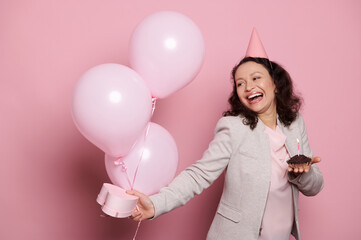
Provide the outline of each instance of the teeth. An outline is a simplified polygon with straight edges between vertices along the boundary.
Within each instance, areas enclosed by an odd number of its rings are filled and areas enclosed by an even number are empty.
[[[247,98],[249,99],[256,98],[254,97],[262,96],[262,94],[261,93],[257,93],[252,95],[251,95]]]

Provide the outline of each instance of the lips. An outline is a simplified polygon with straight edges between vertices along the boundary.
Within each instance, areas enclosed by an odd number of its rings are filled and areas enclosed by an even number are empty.
[[[252,93],[247,96],[247,101],[250,103],[248,104],[253,104],[257,103],[263,99],[263,94],[258,92],[254,93]]]

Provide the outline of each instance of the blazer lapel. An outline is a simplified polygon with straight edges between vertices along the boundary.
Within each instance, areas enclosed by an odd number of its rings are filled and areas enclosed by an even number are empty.
[[[255,129],[254,130],[258,139],[256,139],[256,142],[259,143],[258,146],[258,158],[260,162],[258,168],[262,169],[263,176],[260,176],[265,180],[270,181],[271,175],[271,151],[268,134],[265,131],[265,127],[266,127],[263,122],[259,119],[258,118],[258,123]]]
[[[297,144],[297,133],[294,131],[293,131],[292,127],[286,127],[280,122],[278,118],[277,119],[277,123],[278,125],[281,129],[284,135],[286,135],[287,138],[286,139],[285,145],[288,152],[291,157],[297,154],[298,153]]]

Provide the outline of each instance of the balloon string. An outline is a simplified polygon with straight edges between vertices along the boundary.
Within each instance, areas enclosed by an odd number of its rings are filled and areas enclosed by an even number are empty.
[[[125,172],[130,189],[133,190],[136,177],[139,167],[139,166],[144,154],[144,148],[145,147],[143,146],[140,159],[137,165],[133,180],[132,183],[127,172],[127,167],[123,160],[122,161],[123,156],[117,158],[114,162],[115,165],[121,165],[123,172]],[[152,114],[153,116],[156,106],[156,102],[157,98],[152,98]],[[149,132],[150,124],[148,123],[146,132],[143,139],[144,141],[144,146],[145,144],[146,140],[146,136],[147,138]],[[132,145],[131,151],[135,147],[136,143]]]
[[[146,145],[146,139],[148,135],[150,127],[150,123],[148,123],[147,129],[145,134],[144,137],[144,144],[142,149],[141,156],[136,169],[133,180],[131,187],[132,191],[134,186],[136,178],[140,164],[141,160],[143,159],[145,147]],[[152,115],[154,114],[156,103],[157,98],[152,98]],[[133,240],[136,240],[136,237],[140,227],[141,223],[141,221],[139,221],[134,235]],[[136,207],[139,212],[139,208],[137,205]],[[128,181],[129,183],[129,178],[127,174]]]
[[[139,229],[140,227],[141,221],[139,221],[137,227],[135,234],[133,238],[133,240],[135,240]]]
[[[144,155],[144,152],[146,144],[146,139],[148,135],[150,127],[150,123],[148,123],[147,129],[145,134],[144,137],[144,144],[142,150],[140,159],[137,165],[133,180],[131,187],[132,191],[135,183],[135,182],[139,167]],[[133,240],[135,240],[136,237],[139,229],[140,227],[141,221],[139,221],[135,234],[133,238]],[[136,207],[139,212],[139,208],[137,205]],[[128,179],[129,181],[129,176]]]
[[[143,139],[144,144],[142,148],[140,159],[137,165],[133,179],[132,183],[130,184],[130,181],[127,173],[126,173],[128,181],[129,184],[131,188],[131,190],[133,190],[135,183],[135,182],[139,167],[144,155],[144,152],[146,144],[146,139],[148,135],[150,127],[150,123],[148,123],[147,127],[146,132]],[[156,102],[157,98],[152,98],[152,116],[155,110]],[[124,164],[125,166],[125,163]]]
[[[146,139],[149,133],[150,125],[150,123],[148,123],[146,131],[143,138],[144,142],[144,143],[140,157],[139,161],[137,165],[133,179],[132,183],[127,172],[127,167],[125,163],[122,159],[122,157],[117,158],[117,160],[113,163],[122,167],[122,170],[125,174],[129,185],[131,189],[132,190],[133,190],[135,183],[136,178],[140,164],[144,156],[145,149],[146,143]],[[139,221],[133,240],[135,240],[139,229],[140,227],[141,221]],[[139,210],[138,206],[135,207],[137,208],[139,212]]]
[[[125,156],[121,156],[117,158],[114,162],[115,165],[121,165],[123,169],[124,172],[126,172],[126,168],[127,168],[125,164],[122,159],[123,158],[127,156],[126,154]],[[151,116],[153,116],[156,106],[156,102],[157,98],[155,97],[153,97],[151,101],[152,101],[152,109]],[[134,148],[137,144],[139,140],[140,139],[137,139],[130,149],[130,152],[133,151]],[[145,138],[147,137],[149,129],[149,122],[148,124],[145,136],[144,137],[144,141],[145,143]],[[142,159],[144,149],[144,147],[142,151],[141,157]],[[127,174],[128,182],[129,184],[130,182],[128,175]],[[133,189],[131,184],[128,185]],[[134,184],[134,181],[133,182]]]
[[[141,221],[139,221],[134,235],[133,240],[135,240],[139,229],[140,227]],[[139,212],[139,207],[137,206],[136,207],[136,208]]]
[[[146,132],[143,139],[144,140],[144,144],[142,149],[140,158],[136,168],[135,173],[133,179],[133,181],[131,182],[127,171],[127,167],[123,160],[121,159],[124,157],[120,157],[115,161],[114,162],[115,165],[121,165],[122,169],[122,170],[125,174],[129,185],[131,189],[132,190],[133,190],[135,183],[135,182],[139,167],[144,155],[144,152],[146,144],[146,139],[148,135],[150,127],[150,123],[148,123],[147,127]],[[157,98],[152,98],[152,115],[154,114],[156,103]],[[140,227],[141,221],[138,222],[137,228],[134,235],[133,240],[135,240],[139,229]],[[137,205],[136,207],[139,212],[139,209]],[[134,146],[133,144],[133,146],[132,149]]]
[[[123,160],[122,161],[122,157],[118,158],[114,163],[114,164],[119,165],[122,167],[122,170],[125,174],[129,185],[132,191],[133,189],[133,185],[132,187],[131,181],[127,172],[127,167]]]
[[[142,160],[144,156],[145,149],[146,143],[146,139],[148,135],[150,127],[150,123],[148,123],[147,129],[145,134],[144,137],[144,144],[142,149],[141,156],[136,168],[133,180],[131,187],[132,191],[135,183],[135,182],[139,167]]]

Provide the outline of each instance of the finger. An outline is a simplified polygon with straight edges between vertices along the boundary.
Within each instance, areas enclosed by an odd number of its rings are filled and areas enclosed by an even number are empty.
[[[303,168],[304,173],[305,172],[308,166],[308,163],[304,163],[302,166]]]
[[[318,163],[321,162],[322,159],[319,157],[312,157],[311,159],[311,163],[310,164]]]
[[[126,193],[137,197],[138,197],[140,201],[145,198],[148,198],[146,197],[148,196],[143,193],[139,192],[136,190],[129,190],[125,191]]]
[[[132,218],[136,218],[134,217],[138,216],[139,213],[135,211],[133,211],[130,217]]]
[[[139,212],[135,214],[132,214],[131,218],[136,221],[137,221],[137,219],[141,218],[142,214],[143,213]]]
[[[133,218],[136,217],[142,213],[137,209],[135,209],[132,213],[131,217]]]
[[[294,167],[294,164],[288,164],[288,171],[291,171],[289,172],[293,171]]]
[[[298,168],[296,166],[293,170],[294,173],[298,173]]]
[[[126,190],[126,193],[132,195],[139,197],[139,198],[145,196],[144,194],[135,190]]]
[[[301,165],[299,168],[298,166],[298,172],[301,173],[305,170],[304,169]]]
[[[305,172],[309,172],[311,168],[311,163],[306,163],[305,168]]]
[[[136,217],[132,219],[135,221],[142,221],[143,220],[142,217],[143,217],[143,213],[141,213]]]

